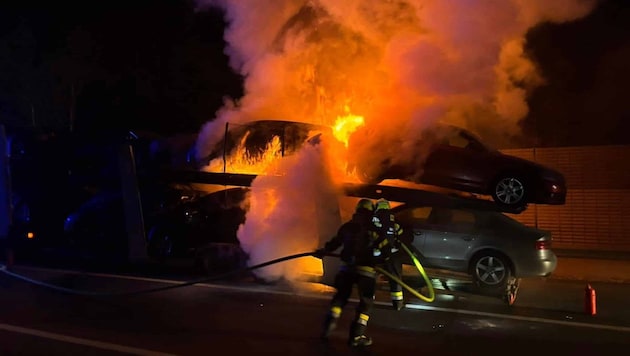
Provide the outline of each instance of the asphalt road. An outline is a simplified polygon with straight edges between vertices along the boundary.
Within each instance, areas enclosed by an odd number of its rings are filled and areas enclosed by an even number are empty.
[[[181,283],[177,278],[160,279],[156,276],[93,274],[15,266],[13,272],[35,280],[71,289],[105,294],[101,296],[83,296],[64,293],[2,274],[0,280],[0,355],[113,355],[126,354],[149,355],[169,354],[180,355],[205,355],[227,352],[239,354],[330,355],[360,354],[379,355],[434,352],[444,355],[479,354],[490,355],[549,353],[556,355],[581,354],[618,354],[630,345],[630,315],[626,308],[630,285],[609,283],[595,285],[598,294],[598,312],[596,316],[583,315],[583,283],[537,279],[523,282],[516,305],[509,307],[498,298],[470,293],[468,284],[445,280],[450,291],[439,290],[435,303],[426,303],[409,297],[406,308],[399,312],[390,309],[384,283],[377,296],[377,307],[370,320],[369,334],[374,338],[374,345],[364,350],[351,349],[345,344],[354,302],[345,309],[339,329],[335,331],[328,342],[322,342],[317,336],[332,290],[316,283],[262,285],[246,280],[203,284],[132,296],[106,296],[111,292],[135,291]]]

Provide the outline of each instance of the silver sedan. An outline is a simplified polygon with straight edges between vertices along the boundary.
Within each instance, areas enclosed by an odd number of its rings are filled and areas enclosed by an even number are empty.
[[[404,204],[393,209],[398,221],[413,238],[411,244],[425,267],[469,274],[477,286],[485,290],[505,288],[512,279],[525,277],[542,277],[550,275],[556,269],[557,257],[551,249],[551,236],[549,232],[527,226],[499,212],[427,206],[412,206]]]

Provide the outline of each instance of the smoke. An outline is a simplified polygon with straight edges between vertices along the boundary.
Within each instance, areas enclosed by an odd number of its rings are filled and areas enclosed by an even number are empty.
[[[519,135],[519,122],[528,114],[527,95],[544,81],[535,65],[524,50],[525,36],[530,29],[543,22],[561,22],[575,20],[588,14],[596,4],[595,0],[449,0],[237,0],[196,0],[199,6],[218,6],[224,10],[228,26],[225,33],[226,49],[232,68],[245,77],[244,96],[237,100],[229,99],[212,120],[202,127],[197,144],[197,155],[204,157],[221,135],[226,122],[240,123],[258,119],[280,119],[331,125],[349,107],[350,113],[365,117],[365,126],[351,138],[356,143],[349,154],[378,161],[387,156],[419,156],[418,152],[405,151],[407,147],[417,147],[406,142],[417,138],[419,132],[439,120],[474,129],[483,128],[511,136]],[[263,242],[265,231],[271,231],[266,211],[258,205],[281,197],[274,195],[263,198],[256,204],[239,236],[245,239],[253,233],[251,248],[270,249],[274,247]],[[299,175],[282,182],[286,195],[312,186],[314,180]],[[286,241],[300,235],[294,226],[286,226],[282,238]],[[284,221],[307,223],[303,217],[282,214]],[[266,178],[258,177],[254,189],[267,184]],[[287,204],[299,204],[307,198],[301,197],[296,201],[286,200]],[[255,218],[261,227],[247,226]],[[386,145],[394,139],[398,144]]]
[[[321,241],[325,241],[334,235],[340,223],[339,206],[337,200],[338,193],[335,187],[329,167],[327,155],[324,143],[306,145],[298,154],[286,157],[279,161],[280,169],[288,174],[277,176],[258,176],[253,182],[249,199],[249,208],[246,221],[239,229],[238,234],[242,247],[249,255],[249,265],[254,265],[290,255],[313,251],[321,245]],[[255,272],[259,277],[269,280],[285,279],[291,281],[301,278],[304,273],[321,274],[321,261],[312,257],[296,259],[266,267]]]
[[[213,120],[202,128],[198,148],[199,155],[206,153],[221,131],[217,129],[227,121],[242,122],[260,118],[293,120],[329,124],[348,104],[353,113],[364,116],[368,127],[374,128],[383,139],[403,132],[415,132],[438,120],[447,120],[462,126],[498,127],[507,134],[518,135],[518,123],[528,112],[526,99],[531,90],[543,83],[536,66],[523,51],[527,31],[539,23],[571,21],[587,15],[595,5],[595,0],[518,0],[504,1],[482,0],[473,1],[289,0],[260,1],[198,0],[198,5],[214,5],[224,9],[228,23],[225,36],[231,66],[245,77],[245,95],[237,101],[228,101]]]

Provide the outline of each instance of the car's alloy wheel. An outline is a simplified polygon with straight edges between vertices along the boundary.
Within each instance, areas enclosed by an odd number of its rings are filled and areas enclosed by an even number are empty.
[[[493,195],[493,199],[499,203],[508,206],[513,206],[522,205],[525,198],[526,190],[524,182],[518,178],[512,177],[506,177],[497,181],[494,188]]]
[[[506,259],[496,254],[488,254],[480,256],[476,259],[473,265],[473,276],[478,285],[483,288],[498,287],[505,285],[511,273],[508,265]]]

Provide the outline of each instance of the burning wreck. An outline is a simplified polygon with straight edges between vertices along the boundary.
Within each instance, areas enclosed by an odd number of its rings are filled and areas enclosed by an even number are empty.
[[[421,173],[432,146],[424,142],[418,147],[418,136],[442,122],[508,140],[519,134],[519,123],[527,114],[527,95],[545,81],[525,49],[527,31],[541,23],[570,21],[587,15],[596,3],[591,1],[474,1],[466,2],[418,1],[257,1],[197,0],[199,6],[218,6],[223,10],[228,24],[224,36],[231,67],[244,77],[244,97],[228,101],[200,131],[196,146],[197,159],[205,164],[203,171],[259,173],[251,182],[248,211],[245,222],[238,230],[238,239],[250,256],[252,264],[316,248],[321,240],[334,234],[340,220],[339,187],[342,182],[355,181],[385,161],[396,167],[399,160],[417,162]],[[226,132],[225,125],[234,127],[270,118],[326,127],[328,132],[313,137],[321,144],[308,145],[288,156],[294,142],[283,142],[284,130],[268,140],[257,141],[254,131],[232,142],[220,143]],[[545,172],[542,186],[556,203],[561,203],[566,188],[557,172]],[[306,268],[292,263],[267,267],[260,273],[271,278],[282,276],[290,279]],[[503,203],[511,203],[528,181],[519,176],[504,176],[499,184],[511,198]],[[217,146],[235,147],[236,156],[215,155]],[[361,162],[363,173],[358,174],[352,162]],[[249,137],[254,143],[251,150],[246,150]],[[461,163],[451,162],[455,169]]]

